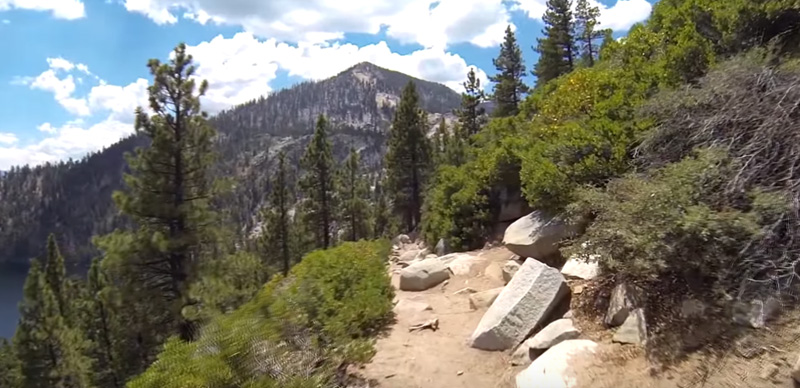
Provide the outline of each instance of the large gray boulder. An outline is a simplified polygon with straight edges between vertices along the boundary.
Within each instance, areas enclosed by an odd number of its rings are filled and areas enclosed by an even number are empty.
[[[559,253],[558,245],[563,239],[580,233],[580,225],[569,225],[559,217],[546,216],[542,211],[535,211],[517,220],[506,229],[503,241],[507,249],[521,257],[534,258],[540,260],[545,260]]]
[[[534,361],[531,365],[516,376],[516,388],[576,388],[578,384],[576,373],[578,369],[587,364],[593,362],[598,346],[594,341],[574,339],[561,342],[548,350]]]
[[[525,341],[517,348],[512,356],[512,365],[526,365],[550,348],[564,341],[579,338],[580,332],[574,325],[572,319],[560,319],[551,323],[534,336]]]
[[[627,319],[631,311],[639,307],[643,307],[642,292],[636,287],[627,283],[620,283],[613,289],[609,303],[609,307],[603,322],[610,327],[616,327],[622,325]]]
[[[569,296],[570,292],[564,278],[558,270],[530,258],[523,264],[518,272],[500,294],[484,315],[478,326],[471,337],[471,347],[486,350],[503,350],[512,348],[529,336],[535,328],[544,326],[557,310],[568,308]]]
[[[415,263],[403,269],[400,274],[399,288],[404,291],[423,291],[435,286],[450,278],[450,273],[446,264],[439,260],[423,260]]]

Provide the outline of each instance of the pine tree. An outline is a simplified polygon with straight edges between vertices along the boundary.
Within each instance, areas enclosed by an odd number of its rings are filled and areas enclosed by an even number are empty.
[[[541,55],[532,73],[537,77],[537,85],[542,85],[549,81],[569,72],[574,68],[575,56],[575,40],[573,36],[573,30],[574,22],[571,8],[572,0],[547,0],[547,10],[543,17],[544,28],[543,33],[544,37],[538,39],[538,45],[533,49]]]
[[[460,125],[464,136],[469,137],[478,133],[486,122],[485,111],[480,105],[485,99],[485,95],[480,83],[480,79],[477,78],[474,68],[470,68],[467,79],[463,84],[465,91],[461,97],[461,107],[457,113]]]
[[[283,275],[288,275],[292,259],[292,222],[289,211],[293,201],[289,185],[285,152],[281,152],[278,156],[278,164],[271,183],[271,192],[269,200],[269,207],[263,211],[264,231],[263,241],[267,254],[278,252],[281,262]]]
[[[388,204],[387,195],[384,191],[381,182],[382,178],[379,177],[376,181],[375,188],[373,192],[374,210],[373,230],[372,234],[373,238],[378,239],[390,236],[391,217]]]
[[[0,387],[5,388],[19,388],[21,385],[20,365],[13,347],[6,339],[0,337]]]
[[[45,274],[46,280],[56,299],[60,315],[67,317],[67,307],[65,304],[64,297],[67,292],[65,285],[65,281],[66,275],[64,258],[61,254],[53,234],[50,234],[47,241],[45,264]]]
[[[38,260],[33,260],[24,287],[23,299],[20,305],[20,318],[14,340],[14,345],[21,368],[22,388],[83,388],[92,386],[90,379],[91,360],[84,355],[89,344],[80,330],[68,326],[66,320],[60,313],[55,293],[48,283],[47,276]]]
[[[450,148],[451,137],[448,131],[445,119],[446,118],[442,117],[433,138],[433,151],[434,153],[433,158],[437,165],[448,164],[448,152]]]
[[[349,155],[339,173],[339,198],[341,198],[341,214],[340,218],[344,228],[344,237],[346,241],[358,241],[369,237],[369,230],[368,226],[369,214],[369,189],[367,181],[364,176],[361,166],[359,153],[353,148],[351,148]]]
[[[404,89],[393,122],[388,142],[388,149],[386,157],[387,179],[387,192],[392,196],[392,207],[395,213],[402,215],[403,224],[407,232],[414,230],[421,220],[422,196],[432,165],[431,165],[430,145],[426,136],[427,116],[419,107],[419,100],[414,83],[410,81]]]
[[[208,125],[206,113],[201,111],[200,98],[209,86],[206,81],[201,82],[198,88],[193,77],[195,71],[191,55],[187,55],[185,43],[175,47],[170,63],[162,63],[154,58],[147,63],[154,82],[148,87],[151,117],[141,108],[136,108],[136,132],[151,142],[148,147],[138,149],[134,156],[127,156],[131,174],[124,175],[127,191],[115,193],[114,199],[122,213],[133,219],[139,228],[132,232],[123,232],[102,245],[113,252],[106,254],[114,259],[110,263],[128,289],[127,294],[149,292],[151,300],[142,299],[140,303],[148,303],[149,322],[156,322],[156,316],[165,318],[165,322],[158,322],[160,332],[170,334],[177,331],[184,340],[193,339],[196,324],[182,315],[183,309],[193,303],[188,294],[188,287],[197,279],[197,269],[203,257],[207,257],[214,240],[214,226],[215,213],[208,208],[215,193],[215,186],[209,174],[213,160],[212,145],[214,130]]]
[[[599,7],[594,6],[590,6],[588,0],[577,0],[575,15],[575,39],[579,44],[579,51],[582,64],[589,67],[593,66],[595,61],[599,55],[600,45],[597,44],[597,40],[604,37],[605,30],[597,30],[598,20],[600,13]]]
[[[493,60],[494,65],[499,73],[489,79],[495,83],[494,92],[495,109],[493,114],[497,117],[504,117],[513,116],[518,113],[518,106],[522,98],[522,95],[528,92],[528,87],[523,83],[522,78],[526,70],[522,59],[522,55],[514,33],[509,25],[506,30],[504,41],[501,45],[499,56]]]
[[[335,169],[332,154],[332,146],[328,138],[326,118],[321,114],[317,119],[316,127],[313,137],[304,154],[301,163],[304,173],[300,180],[299,184],[304,196],[303,216],[306,228],[316,239],[315,243],[317,248],[326,249],[331,246],[332,242],[331,234],[336,206],[334,195],[336,191],[334,180]]]
[[[116,307],[112,302],[109,294],[111,293],[109,281],[106,273],[101,267],[99,259],[94,259],[87,274],[85,310],[83,314],[85,332],[91,343],[89,354],[95,361],[93,379],[95,386],[118,388],[122,386],[123,380],[120,374],[119,360],[115,347],[116,341],[114,329],[120,323],[115,320]]]

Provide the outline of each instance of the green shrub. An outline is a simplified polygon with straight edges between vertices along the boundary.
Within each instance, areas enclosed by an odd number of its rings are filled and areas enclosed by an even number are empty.
[[[374,352],[372,339],[391,317],[393,290],[383,262],[390,250],[388,241],[363,242],[347,243],[328,250],[311,252],[291,270],[288,277],[276,276],[250,301],[228,315],[218,316],[203,328],[201,338],[193,343],[186,343],[174,338],[167,343],[158,360],[144,373],[127,385],[132,388],[225,388],[229,387],[276,388],[281,387],[308,388],[332,385],[337,369],[344,364],[367,362]]]

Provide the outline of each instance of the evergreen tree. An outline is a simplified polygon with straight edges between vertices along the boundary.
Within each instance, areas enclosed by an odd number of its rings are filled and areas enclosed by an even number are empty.
[[[346,241],[357,241],[369,237],[369,230],[368,226],[369,214],[369,190],[368,183],[363,173],[361,166],[359,153],[353,148],[351,148],[349,155],[340,171],[339,178],[339,198],[341,198],[341,219],[344,229],[344,237]]]
[[[433,151],[434,153],[433,158],[437,165],[445,164],[448,163],[448,152],[450,148],[450,144],[452,139],[448,131],[445,119],[446,118],[442,117],[433,139]]]
[[[315,244],[317,248],[325,249],[331,246],[331,236],[336,206],[334,195],[335,191],[334,176],[335,172],[332,154],[332,147],[327,135],[327,123],[324,116],[320,115],[317,120],[316,127],[313,137],[306,150],[301,162],[304,173],[299,183],[305,199],[303,215],[306,229],[316,238]]]
[[[470,68],[467,79],[463,84],[465,91],[462,95],[461,107],[457,113],[460,125],[463,132],[463,136],[469,137],[478,133],[486,122],[485,111],[480,105],[485,99],[485,95],[479,80],[476,75],[474,68]]]
[[[14,340],[14,345],[21,368],[22,388],[83,388],[92,386],[90,379],[91,360],[84,355],[89,344],[80,330],[68,326],[58,307],[58,299],[49,284],[38,260],[33,260],[24,287],[23,299],[20,305],[20,318]]]
[[[431,168],[430,146],[426,136],[427,116],[419,107],[419,100],[414,83],[410,81],[403,91],[402,96],[395,114],[388,142],[388,149],[386,157],[387,179],[387,191],[392,197],[392,207],[395,213],[402,215],[403,225],[407,231],[414,230],[420,221],[422,204],[422,196]]]
[[[0,387],[5,388],[19,388],[21,384],[20,367],[19,362],[12,346],[6,339],[0,337]]]
[[[387,196],[382,187],[380,176],[376,181],[373,193],[374,209],[373,232],[372,236],[376,239],[387,237],[390,235],[391,217],[388,203]]]
[[[597,30],[598,20],[600,13],[599,7],[591,6],[587,0],[577,0],[575,15],[575,39],[579,44],[579,51],[582,64],[589,67],[593,66],[595,61],[599,55],[600,45],[597,44],[597,40],[604,37],[605,30]]]
[[[289,211],[293,201],[289,185],[285,152],[281,152],[278,156],[278,166],[271,183],[272,188],[269,200],[269,207],[263,211],[264,227],[264,233],[263,240],[267,256],[274,252],[278,252],[281,262],[282,273],[288,275],[292,259],[292,222]]]
[[[51,289],[56,299],[60,315],[67,317],[67,313],[64,298],[67,291],[65,285],[66,272],[64,259],[60,252],[53,234],[49,234],[47,242],[45,264],[45,275],[47,283]]]
[[[188,294],[189,286],[197,279],[197,269],[203,257],[207,257],[215,238],[214,222],[215,213],[208,208],[216,190],[209,173],[213,161],[212,142],[214,131],[207,123],[207,114],[200,109],[200,98],[209,86],[206,81],[201,82],[198,88],[193,77],[195,71],[191,55],[187,55],[185,43],[175,47],[170,63],[162,63],[154,58],[147,63],[154,82],[148,87],[151,117],[141,108],[137,108],[135,128],[138,134],[149,140],[149,146],[137,149],[135,156],[127,156],[131,174],[124,175],[128,191],[115,193],[114,198],[122,213],[133,219],[139,229],[112,237],[104,245],[111,259],[110,264],[128,289],[123,291],[127,294],[148,292],[150,300],[142,298],[140,302],[148,305],[149,322],[157,322],[156,317],[164,318],[157,330],[162,333],[170,334],[177,331],[184,340],[193,339],[196,324],[182,315],[183,309],[193,303]]]
[[[495,83],[494,92],[495,109],[493,114],[497,117],[506,117],[518,114],[518,106],[522,98],[523,94],[528,92],[528,87],[523,83],[522,78],[525,72],[525,67],[522,59],[522,55],[514,33],[509,25],[506,30],[504,41],[501,45],[499,56],[493,60],[494,65],[499,73],[494,76],[490,76],[490,80]]]
[[[538,39],[538,46],[533,49],[541,55],[532,73],[537,77],[537,85],[541,85],[573,70],[575,59],[575,39],[572,34],[574,23],[571,7],[572,0],[547,0],[547,10],[543,17],[544,28],[543,33],[544,37]]]
[[[89,354],[95,362],[93,377],[94,385],[98,387],[111,387],[115,388],[122,387],[123,381],[120,375],[119,359],[116,354],[115,345],[116,341],[114,329],[119,323],[115,318],[116,309],[109,295],[111,291],[108,277],[101,267],[99,259],[94,259],[88,272],[85,297],[86,301],[85,305],[86,309],[83,314],[85,334],[91,342]]]

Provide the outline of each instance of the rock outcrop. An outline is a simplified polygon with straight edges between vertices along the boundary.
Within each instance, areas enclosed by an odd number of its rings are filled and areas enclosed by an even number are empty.
[[[562,342],[549,349],[534,361],[531,365],[516,376],[516,388],[577,388],[576,370],[580,367],[580,362],[592,362],[598,346],[594,341],[577,339]]]
[[[423,260],[415,263],[403,269],[400,273],[399,289],[406,291],[423,291],[435,286],[450,278],[450,272],[446,264],[439,260]]]
[[[535,260],[529,259],[523,265],[511,281],[503,290],[485,314],[471,337],[471,347],[486,350],[502,350],[509,349],[517,345],[530,335],[534,328],[544,326],[555,312],[568,307],[569,296],[570,292],[564,278],[559,271]]]
[[[546,216],[542,211],[536,211],[517,220],[506,229],[503,242],[508,249],[521,257],[532,258],[542,261],[547,261],[559,252],[558,243],[564,239],[580,232],[580,228],[575,225],[569,225],[559,217]]]

